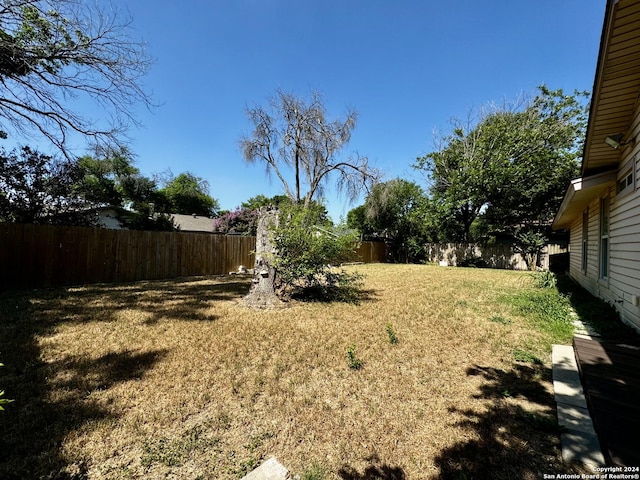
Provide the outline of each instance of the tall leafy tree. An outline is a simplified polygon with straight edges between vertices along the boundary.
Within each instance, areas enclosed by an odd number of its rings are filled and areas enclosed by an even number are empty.
[[[131,198],[129,185],[134,182],[134,178],[139,177],[141,172],[134,166],[130,152],[125,148],[96,147],[93,154],[80,157],[77,161],[85,174],[78,186],[78,191],[82,193],[87,203],[93,206],[107,206],[122,207],[128,203],[139,198]]]
[[[390,181],[376,184],[366,198],[364,205],[349,212],[346,226],[358,228],[363,234],[373,234],[391,240],[391,256],[395,261],[408,262],[416,262],[422,259],[424,252],[424,247],[428,240],[427,225],[425,219],[428,215],[428,200],[421,187],[413,182],[398,178]]]
[[[68,142],[72,133],[107,143],[117,143],[122,133],[129,125],[138,123],[132,113],[133,105],[141,104],[151,106],[150,100],[139,83],[151,64],[142,43],[132,40],[130,19],[121,16],[112,8],[100,8],[98,3],[78,0],[3,0],[0,11],[0,128],[4,135],[11,132],[27,136],[42,135],[69,157]],[[96,105],[101,119],[111,119],[109,125],[84,116],[70,105],[70,98],[81,98]]]
[[[588,113],[586,102],[579,101],[585,94],[565,95],[562,90],[552,91],[542,86],[539,95],[521,112],[502,112],[486,119],[482,126],[483,134],[493,141],[490,159],[491,171],[487,192],[487,208],[484,218],[493,230],[513,233],[515,225],[526,225],[534,227],[545,227],[550,223],[561,202],[570,179],[578,175]]]
[[[76,191],[82,195],[87,209],[102,207],[115,207],[121,221],[127,228],[146,230],[173,230],[174,226],[172,221],[165,211],[169,203],[158,187],[156,181],[141,174],[138,168],[134,164],[132,156],[128,149],[121,147],[96,147],[93,155],[86,155],[78,159],[78,164],[84,174],[77,184]],[[121,208],[127,208],[129,212],[122,212]]]
[[[84,173],[76,162],[56,158],[41,153],[28,147],[23,147],[9,152],[0,149],[0,221],[23,223],[60,224],[90,224],[90,217],[83,215],[84,200],[76,188]]]
[[[286,194],[293,202],[309,207],[312,201],[320,198],[329,179],[333,176],[339,189],[344,190],[351,199],[357,197],[362,190],[378,180],[379,172],[369,166],[368,159],[357,155],[345,158],[339,154],[349,142],[358,117],[354,111],[349,111],[344,119],[328,120],[322,98],[318,92],[312,92],[310,99],[298,98],[279,89],[266,108],[258,106],[247,110],[247,115],[254,128],[251,134],[240,139],[240,146],[245,160],[250,163],[264,162],[268,174],[275,173],[282,184]]]
[[[194,214],[204,216],[214,216],[219,209],[219,205],[217,200],[210,196],[209,191],[209,185],[207,181],[189,172],[185,172],[168,180],[160,192],[166,199],[170,213],[188,214]]]
[[[578,173],[579,158],[586,128],[587,108],[583,91],[568,96],[561,90],[552,90],[542,86],[535,98],[512,107],[494,107],[484,112],[477,123],[455,123],[452,133],[442,139],[439,149],[417,160],[415,167],[426,171],[431,184],[431,193],[441,214],[440,218],[448,241],[473,241],[474,225],[481,225],[480,231],[492,233],[522,234],[522,228],[539,230],[549,224],[560,202],[568,180]],[[519,235],[523,238],[534,238],[529,235]]]

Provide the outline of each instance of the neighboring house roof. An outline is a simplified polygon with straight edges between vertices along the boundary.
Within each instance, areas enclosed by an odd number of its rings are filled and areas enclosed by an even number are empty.
[[[194,232],[213,233],[213,219],[204,216],[177,214],[171,214],[171,217],[180,231],[187,232]]]
[[[600,175],[606,172],[615,172],[620,164],[625,147],[632,145],[636,140],[630,130],[640,92],[640,3],[635,0],[608,0],[606,10],[595,77],[581,171],[582,177],[573,181],[553,222],[553,229],[567,228],[572,221],[600,192],[599,186],[603,186],[615,179],[607,175]],[[613,148],[604,141],[608,137],[616,137],[620,139],[621,148]]]
[[[96,225],[101,228],[121,230],[119,229],[128,229],[122,219],[133,214],[131,212],[119,207],[106,206],[104,207],[98,207],[91,210],[92,214],[94,211],[97,218]]]

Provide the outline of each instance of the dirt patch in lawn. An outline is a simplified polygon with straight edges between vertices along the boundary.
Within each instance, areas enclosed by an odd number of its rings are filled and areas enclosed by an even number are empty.
[[[369,265],[352,267],[365,276],[366,296],[359,304],[295,303],[279,311],[256,311],[243,308],[238,301],[249,289],[249,280],[225,277],[11,293],[0,296],[0,363],[0,387],[13,402],[0,415],[0,478],[239,478],[273,454],[291,470],[311,478],[343,479],[502,478],[540,479],[541,474],[568,470],[561,464],[550,371],[550,336],[505,299],[535,291],[530,274],[516,272],[403,265]]]

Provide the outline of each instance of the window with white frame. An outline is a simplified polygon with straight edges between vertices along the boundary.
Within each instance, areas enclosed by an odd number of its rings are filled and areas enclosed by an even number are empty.
[[[631,168],[626,171],[623,174],[617,181],[617,195],[627,191],[633,189],[633,169]]]
[[[610,212],[610,200],[609,196],[601,198],[600,209],[600,278],[607,279],[609,274],[609,234]]]
[[[617,196],[623,195],[634,190],[635,186],[635,169],[636,159],[635,157],[628,162],[620,169],[617,177],[616,192]]]

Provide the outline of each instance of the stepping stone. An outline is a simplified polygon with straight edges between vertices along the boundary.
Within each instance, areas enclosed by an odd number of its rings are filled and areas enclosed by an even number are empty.
[[[241,479],[244,480],[290,480],[291,478],[290,474],[287,468],[280,464],[275,457],[272,457],[257,468]]]

